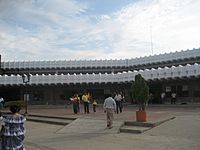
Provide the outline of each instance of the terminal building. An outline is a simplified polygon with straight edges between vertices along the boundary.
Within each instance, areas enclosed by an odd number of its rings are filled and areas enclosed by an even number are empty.
[[[129,59],[101,60],[71,60],[49,61],[25,61],[1,62],[0,79],[0,94],[6,101],[19,100],[23,100],[25,94],[29,94],[29,104],[65,104],[73,94],[77,93],[81,95],[84,91],[88,91],[99,103],[102,103],[105,94],[111,94],[117,91],[123,92],[126,102],[136,102],[131,97],[131,93],[130,88],[136,74],[141,74],[146,79],[150,88],[150,92],[153,96],[150,103],[160,103],[160,96],[163,91],[166,95],[165,104],[170,103],[171,95],[172,92],[176,93],[177,97],[177,103],[200,103],[200,49],[194,49],[190,50],[142,57]],[[23,82],[22,77],[29,77],[31,81]]]

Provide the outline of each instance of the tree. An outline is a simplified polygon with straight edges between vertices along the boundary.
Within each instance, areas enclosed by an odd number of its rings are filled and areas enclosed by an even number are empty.
[[[135,76],[135,80],[132,84],[132,89],[131,87],[133,99],[134,98],[136,101],[139,107],[139,111],[145,111],[146,105],[148,103],[149,97],[149,88],[145,80],[141,75],[142,74],[139,74]]]

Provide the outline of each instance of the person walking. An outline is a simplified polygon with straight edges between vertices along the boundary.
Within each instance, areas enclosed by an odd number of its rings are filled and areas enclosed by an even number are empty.
[[[161,95],[161,99],[160,103],[163,104],[165,101],[165,92],[162,92]]]
[[[0,116],[2,116],[2,112],[1,112],[3,108],[3,105],[4,101],[3,97],[0,96]]]
[[[3,119],[3,127],[1,131],[2,137],[2,150],[25,150],[23,143],[25,136],[25,131],[24,124],[26,120],[26,118],[22,115],[19,114],[21,107],[18,105],[12,105],[10,106],[10,110],[12,114],[13,115],[7,116],[4,118]]]
[[[84,112],[86,113],[90,113],[89,110],[89,102],[90,104],[89,97],[90,99],[89,93],[85,92],[82,96],[82,100],[84,104]]]
[[[176,93],[173,92],[171,95],[171,104],[175,104],[176,102]]]
[[[113,118],[113,113],[116,109],[116,103],[114,99],[112,98],[110,94],[109,94],[105,100],[103,105],[104,111],[106,113],[107,125],[107,126],[110,130],[113,126],[113,120],[114,116]]]
[[[114,99],[116,103],[116,109],[117,115],[119,112],[122,113],[122,99],[123,99],[121,94],[120,93],[116,93],[115,97],[114,98]]]

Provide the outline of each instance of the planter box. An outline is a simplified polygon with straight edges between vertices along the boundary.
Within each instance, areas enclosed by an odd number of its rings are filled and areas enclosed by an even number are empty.
[[[146,111],[136,111],[136,121],[139,122],[146,122],[147,120],[147,115]]]

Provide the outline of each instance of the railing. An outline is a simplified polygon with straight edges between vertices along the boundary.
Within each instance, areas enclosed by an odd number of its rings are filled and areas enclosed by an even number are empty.
[[[200,57],[200,49],[192,49],[194,50],[189,50],[178,52],[170,53],[166,54],[162,54],[145,57],[141,57],[132,59],[124,59],[116,60],[118,59],[112,60],[83,60],[55,61],[34,61],[14,62],[2,62],[1,65],[3,69],[43,69],[48,68],[52,69],[59,68],[83,68],[81,67],[90,68],[96,68],[101,67],[99,68],[106,67],[128,67],[137,65],[148,64],[163,62],[167,61],[180,60],[184,60],[184,59]]]
[[[35,74],[37,75],[31,75],[31,79],[29,83],[30,85],[35,84],[35,85],[42,84],[49,84],[47,85],[54,84],[68,84],[73,83],[71,84],[82,83],[112,83],[117,82],[115,83],[125,82],[129,82],[134,80],[135,75],[140,74],[147,80],[164,79],[172,78],[192,77],[196,77],[200,76],[200,65],[198,64],[191,65],[187,64],[189,65],[183,66],[179,65],[178,67],[173,66],[169,68],[167,67],[155,69],[153,68],[149,70],[149,69],[142,70],[136,71],[130,71],[121,73],[113,74],[115,73],[107,74],[108,73],[103,74],[99,73],[100,74],[77,74],[69,75],[71,74],[63,75],[64,74],[58,75],[43,75],[45,74],[41,75]],[[6,75],[2,75],[4,76],[0,76],[0,85],[19,85],[23,84],[22,79],[20,75],[12,75],[10,76]]]

